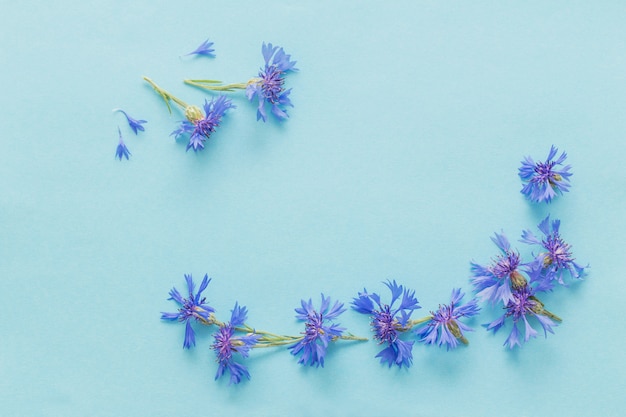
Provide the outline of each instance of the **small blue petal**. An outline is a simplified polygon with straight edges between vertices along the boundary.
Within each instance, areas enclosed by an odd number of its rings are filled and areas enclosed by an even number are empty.
[[[214,49],[210,48],[212,47],[214,43],[209,41],[209,39],[207,39],[193,51],[186,55],[198,55],[211,57],[215,58]]]

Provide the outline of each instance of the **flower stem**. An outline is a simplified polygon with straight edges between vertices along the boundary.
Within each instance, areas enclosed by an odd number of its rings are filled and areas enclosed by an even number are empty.
[[[256,348],[267,348],[285,345],[288,345],[296,343],[305,338],[302,336],[294,339],[277,341],[272,341],[264,340],[264,338],[260,338],[258,342],[254,345],[251,347]]]
[[[346,335],[339,336],[331,339],[333,341],[341,340],[352,341],[368,341],[369,339],[361,337],[356,336],[350,333]]]
[[[562,322],[562,319],[558,316],[544,309],[543,311],[544,315],[558,322]]]
[[[240,327],[236,327],[235,330],[242,332],[259,334],[268,337],[266,338],[281,339],[279,340],[286,339],[284,340],[300,339],[300,336],[290,336],[280,335],[262,330],[258,330],[253,328],[246,324],[244,324]]]
[[[204,325],[210,326],[215,324],[216,325],[220,327],[224,326],[224,323],[221,322],[215,318],[214,314],[210,314],[209,319],[199,318],[198,321]]]
[[[407,331],[418,325],[426,322],[432,319],[434,317],[430,316],[427,316],[422,318],[414,320],[410,320],[407,324],[407,326],[402,328],[404,330],[402,331]]]
[[[558,322],[562,322],[562,319],[558,316],[550,312],[544,308],[544,303],[535,296],[534,295],[529,297],[531,299],[539,303],[539,306],[538,306],[532,310],[536,313],[543,315]]]
[[[294,344],[304,339],[304,336],[278,336],[275,338],[263,336],[258,341],[252,348],[267,348]],[[342,340],[345,341],[368,341],[368,339],[366,338],[356,336],[350,333],[346,335],[338,336],[332,338],[331,341],[334,342]],[[255,333],[260,334],[258,331]]]
[[[189,105],[183,101],[179,99],[160,87],[149,78],[144,75],[143,79],[150,84],[153,88],[164,100],[167,106],[170,113],[171,113],[171,107],[169,102],[172,101],[177,104],[182,108],[185,109],[189,107]]]
[[[235,83],[223,85],[221,81],[215,80],[185,79],[184,83],[200,88],[213,91],[222,91],[231,92],[235,90],[241,89],[245,89],[250,83],[254,82],[254,79],[249,81],[246,83]],[[214,85],[219,84],[221,85]]]

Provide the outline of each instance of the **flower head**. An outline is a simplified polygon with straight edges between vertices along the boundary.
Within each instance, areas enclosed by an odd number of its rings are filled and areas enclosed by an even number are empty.
[[[221,95],[214,99],[209,102],[205,100],[204,109],[204,114],[197,106],[190,106],[186,108],[185,112],[187,120],[182,121],[178,129],[171,133],[177,140],[181,135],[190,134],[189,142],[186,149],[187,151],[192,148],[195,152],[204,149],[204,143],[216,129],[225,113],[229,109],[235,107],[230,99],[223,95]]]
[[[458,320],[463,317],[471,317],[477,314],[480,309],[475,298],[462,305],[460,303],[464,295],[459,288],[452,290],[450,305],[440,305],[436,312],[431,312],[431,319],[422,327],[416,330],[417,336],[422,337],[420,341],[426,344],[437,344],[441,346],[445,344],[447,349],[458,347],[458,340],[467,345],[467,341],[463,335],[462,331],[474,331],[470,328]]]
[[[236,384],[240,383],[243,377],[250,379],[250,375],[246,367],[235,361],[235,355],[239,355],[243,358],[247,358],[251,349],[257,342],[260,337],[258,334],[251,333],[241,336],[235,336],[236,327],[241,325],[245,322],[247,315],[247,311],[245,307],[241,307],[236,303],[232,312],[230,322],[220,326],[214,337],[214,342],[211,347],[215,352],[217,356],[218,368],[215,378],[216,380],[222,376],[227,369],[230,374],[230,384]]]
[[[128,160],[131,154],[124,142],[123,138],[120,130],[118,126],[119,140],[119,142],[117,146],[116,151],[115,157],[119,159],[121,161],[124,157]]]
[[[535,297],[535,290],[529,286],[525,286],[514,291],[511,298],[505,307],[506,311],[504,315],[490,323],[483,325],[487,330],[491,330],[495,333],[504,325],[507,318],[511,318],[513,322],[512,330],[504,344],[511,349],[516,345],[521,346],[520,338],[521,334],[517,326],[520,321],[524,321],[524,342],[526,342],[532,337],[537,337],[537,331],[529,324],[529,318],[534,317],[544,329],[544,334],[547,338],[547,332],[554,333],[552,327],[556,326],[561,319],[544,309],[544,304]]]
[[[287,72],[296,70],[295,66],[296,62],[290,60],[291,56],[285,53],[282,47],[274,46],[271,43],[267,44],[263,43],[262,48],[262,52],[265,62],[265,66],[259,71],[258,78],[251,79],[246,89],[246,95],[250,101],[256,96],[258,100],[257,120],[261,119],[265,122],[267,119],[267,115],[264,104],[268,103],[274,116],[280,120],[288,118],[286,111],[285,106],[293,106],[289,98],[291,89],[285,90],[284,85],[285,80],[284,77]]]
[[[520,192],[533,202],[549,202],[558,194],[569,191],[569,177],[573,174],[569,172],[571,166],[568,165],[557,170],[558,166],[562,166],[567,156],[564,151],[556,160],[553,160],[559,150],[552,145],[549,155],[545,162],[539,162],[535,163],[531,157],[526,157],[519,169],[519,176],[525,184]]]
[[[126,118],[129,125],[136,135],[138,134],[138,131],[145,131],[145,127],[141,125],[148,122],[145,120],[138,120],[131,117],[123,110],[121,109],[115,109],[114,112],[121,112]]]
[[[172,288],[169,293],[170,299],[178,303],[180,307],[177,313],[172,313],[162,312],[161,319],[173,321],[185,322],[186,326],[184,342],[183,347],[188,349],[195,345],[195,333],[191,325],[191,320],[200,321],[210,324],[212,323],[211,313],[215,311],[214,308],[206,304],[206,298],[200,296],[208,285],[210,281],[206,273],[195,295],[194,290],[195,285],[191,275],[185,274],[185,279],[187,283],[189,297],[183,298],[176,288]]]
[[[301,307],[295,309],[297,319],[306,321],[303,334],[303,338],[289,348],[294,356],[301,355],[298,361],[300,364],[312,366],[324,366],[324,359],[329,343],[334,338],[340,337],[345,329],[334,323],[329,323],[334,319],[344,312],[343,304],[336,301],[331,308],[331,300],[321,295],[322,300],[319,312],[314,308],[310,298],[307,303],[301,299]]]
[[[210,48],[213,46],[213,42],[210,42],[208,38],[199,46],[193,51],[186,55],[198,55],[211,57],[215,58],[214,49]]]
[[[518,270],[521,263],[519,253],[512,251],[508,240],[504,234],[495,233],[495,237],[490,238],[498,247],[502,253],[488,266],[484,266],[471,262],[471,271],[473,276],[471,280],[478,297],[483,301],[488,301],[494,303],[501,301],[506,304],[512,298],[511,291],[511,287],[520,287],[526,285],[526,280]]]
[[[560,220],[556,219],[550,222],[549,215],[539,223],[538,228],[544,236],[541,240],[534,235],[530,230],[523,230],[521,242],[533,245],[541,245],[545,251],[541,253],[537,256],[538,274],[535,275],[536,279],[542,279],[549,282],[555,280],[561,284],[564,284],[563,275],[566,271],[574,278],[582,278],[586,268],[576,263],[571,251],[571,245],[564,241],[559,232],[560,224]]]
[[[412,350],[413,342],[405,342],[399,338],[400,334],[408,329],[410,317],[414,310],[421,308],[412,291],[396,284],[395,280],[384,283],[392,293],[392,298],[389,304],[381,303],[380,296],[375,293],[368,293],[366,289],[357,297],[353,299],[352,308],[358,312],[372,316],[371,326],[374,333],[374,337],[381,344],[386,343],[387,347],[376,355],[382,363],[387,363],[390,368],[394,364],[400,367],[404,366],[408,368],[412,362]],[[394,308],[394,304],[400,299],[400,304]]]

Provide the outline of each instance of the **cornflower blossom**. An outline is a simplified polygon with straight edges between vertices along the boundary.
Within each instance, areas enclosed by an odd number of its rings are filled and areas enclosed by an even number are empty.
[[[225,113],[229,109],[235,107],[230,99],[223,95],[219,95],[216,99],[212,99],[210,102],[205,100],[204,109],[204,113],[196,106],[186,106],[185,113],[187,120],[182,121],[178,129],[170,133],[177,139],[181,136],[190,133],[189,142],[185,150],[193,149],[195,153],[196,151],[204,149],[204,143],[216,129]]]
[[[173,321],[186,322],[185,335],[183,347],[188,349],[195,345],[195,333],[191,323],[192,319],[196,321],[201,321],[207,324],[212,324],[213,322],[211,315],[215,310],[206,303],[206,298],[200,296],[208,285],[210,281],[206,273],[197,291],[194,296],[194,283],[191,274],[185,274],[189,296],[184,299],[176,288],[172,288],[169,293],[170,297],[169,300],[173,300],[178,303],[180,307],[177,313],[172,313],[162,312],[161,319]]]
[[[216,55],[212,52],[216,51],[210,47],[212,47],[214,43],[209,41],[209,39],[207,39],[193,51],[187,54],[188,55],[197,55],[206,56],[214,58],[215,56]]]
[[[414,310],[421,308],[418,304],[418,300],[414,296],[415,292],[406,289],[401,285],[397,285],[396,280],[384,283],[392,293],[391,303],[387,304],[381,303],[380,296],[375,293],[368,293],[366,289],[357,297],[353,299],[352,308],[358,312],[372,316],[371,326],[374,333],[374,337],[380,344],[384,343],[388,346],[376,355],[382,364],[387,363],[389,367],[395,364],[400,368],[412,365],[412,353],[413,341],[407,342],[400,339],[400,333],[411,328],[410,317]],[[394,309],[394,304],[400,300],[398,307]]]
[[[236,303],[232,312],[230,322],[221,325],[219,329],[214,336],[215,341],[211,347],[217,355],[218,369],[215,376],[216,380],[223,376],[227,369],[230,374],[230,379],[229,384],[236,384],[240,383],[243,377],[250,379],[250,374],[246,367],[235,361],[235,355],[237,354],[243,358],[247,358],[250,351],[258,341],[260,335],[253,333],[249,333],[243,336],[235,336],[236,327],[244,324],[247,316],[247,311],[245,307],[241,307]]]
[[[139,130],[140,131],[145,131],[145,127],[141,125],[148,122],[145,120],[138,120],[133,118],[127,114],[124,110],[120,109],[115,109],[112,111],[122,113],[125,117],[130,127],[134,132],[137,136]]]
[[[464,317],[468,318],[477,315],[480,309],[475,298],[460,306],[461,301],[464,296],[460,288],[452,290],[450,305],[440,305],[436,312],[431,312],[431,318],[420,328],[416,329],[416,335],[420,337],[420,341],[426,344],[433,344],[437,343],[440,347],[445,344],[447,350],[458,347],[458,340],[467,345],[468,343],[462,332],[465,331],[473,331],[473,329],[458,320]]]
[[[474,289],[481,301],[487,301],[494,303],[501,301],[505,304],[512,299],[511,287],[516,288],[526,285],[526,280],[517,269],[520,267],[520,257],[519,253],[512,251],[509,241],[504,234],[495,233],[495,237],[490,238],[502,252],[489,266],[483,266],[471,261],[471,271],[473,276],[471,279]]]
[[[525,286],[514,291],[512,295],[512,299],[507,303],[504,315],[490,323],[483,325],[487,330],[496,333],[505,323],[507,318],[512,318],[513,324],[511,332],[505,341],[504,345],[512,349],[517,345],[521,346],[520,338],[521,333],[518,327],[518,322],[523,321],[524,325],[524,342],[526,342],[532,337],[537,337],[537,331],[530,324],[528,319],[534,316],[544,330],[545,337],[547,337],[547,332],[554,333],[552,329],[561,319],[548,311],[544,309],[544,304],[534,296],[535,292],[530,286]]]
[[[330,297],[326,298],[323,294],[321,296],[322,300],[319,312],[314,308],[310,298],[307,303],[301,299],[301,307],[295,309],[297,319],[306,321],[302,339],[289,348],[294,356],[301,355],[298,361],[300,364],[319,367],[324,365],[324,359],[329,343],[335,338],[341,337],[345,329],[334,323],[325,323],[336,318],[341,314],[346,311],[342,304],[336,301],[331,308]]]
[[[121,131],[118,126],[119,139],[118,146],[117,144],[116,150],[115,157],[119,159],[121,161],[124,157],[128,160],[131,154],[123,140],[122,136]]]
[[[525,157],[519,170],[519,176],[525,184],[520,192],[533,202],[549,202],[558,194],[569,191],[569,177],[573,174],[569,172],[571,166],[568,165],[561,168],[557,169],[558,166],[562,166],[567,156],[564,151],[556,160],[553,160],[559,150],[552,145],[548,156],[545,162],[539,162],[535,163],[531,157]]]
[[[560,220],[556,219],[550,222],[549,215],[544,219],[537,226],[544,236],[541,240],[537,237],[529,230],[523,230],[521,242],[531,245],[537,245],[542,246],[545,251],[540,253],[537,257],[540,273],[538,277],[549,282],[555,280],[560,284],[564,284],[563,277],[564,272],[568,271],[573,278],[582,278],[585,272],[585,267],[578,264],[572,256],[571,245],[565,242],[560,235],[559,231],[560,225]]]
[[[282,47],[274,46],[270,43],[267,44],[263,43],[262,48],[262,54],[266,65],[258,72],[258,77],[249,81],[246,87],[246,95],[251,102],[256,96],[258,100],[257,120],[262,119],[265,123],[267,119],[267,114],[265,109],[266,103],[271,106],[271,111],[278,120],[289,118],[288,117],[285,107],[289,106],[293,107],[289,97],[291,89],[285,90],[284,86],[285,80],[285,74],[290,71],[296,71],[295,65],[297,61],[290,61],[291,56],[285,53]]]

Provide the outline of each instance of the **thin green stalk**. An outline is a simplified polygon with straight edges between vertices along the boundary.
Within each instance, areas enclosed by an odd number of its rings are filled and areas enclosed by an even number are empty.
[[[223,85],[211,85],[214,84],[222,84],[222,82],[217,80],[213,80],[185,79],[184,83],[200,88],[213,91],[222,91],[231,92],[240,89],[245,89],[252,81],[252,80],[247,83],[235,83]]]
[[[153,88],[164,100],[167,106],[170,113],[172,112],[171,107],[169,102],[172,101],[180,106],[184,109],[188,109],[189,105],[183,101],[179,99],[160,87],[149,78],[144,75],[143,79],[150,84]]]

